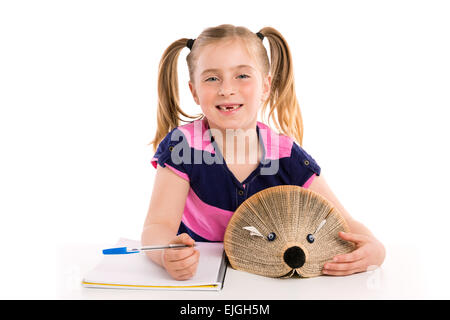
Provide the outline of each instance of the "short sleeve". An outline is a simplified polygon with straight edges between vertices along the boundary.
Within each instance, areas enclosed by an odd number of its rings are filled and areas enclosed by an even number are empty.
[[[190,158],[190,148],[182,132],[177,129],[170,131],[167,135],[160,143],[151,161],[152,165],[156,168],[158,163],[162,167],[166,167],[185,180],[190,181],[189,175],[190,171],[188,166]]]
[[[317,163],[304,149],[294,142],[292,146],[291,155],[290,170],[291,184],[301,186],[307,188],[315,177],[320,175],[321,169]]]

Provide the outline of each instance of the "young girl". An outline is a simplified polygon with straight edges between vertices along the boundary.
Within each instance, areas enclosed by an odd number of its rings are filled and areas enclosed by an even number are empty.
[[[295,92],[291,54],[286,41],[278,31],[270,27],[263,28],[256,34],[243,27],[221,25],[204,30],[196,39],[180,39],[171,44],[163,54],[159,67],[157,129],[156,136],[152,142],[156,152],[151,162],[157,170],[150,204],[142,235],[142,245],[180,243],[191,245],[196,241],[222,241],[227,224],[233,213],[242,202],[257,192],[269,187],[286,184],[302,186],[319,193],[335,205],[350,227],[351,233],[339,233],[340,238],[356,243],[356,249],[350,253],[337,256],[324,266],[323,273],[329,275],[346,275],[366,271],[369,266],[382,264],[385,256],[385,248],[365,226],[353,219],[340,203],[328,186],[316,161],[301,148],[303,131],[302,118]],[[174,279],[187,280],[195,274],[199,259],[199,252],[193,246],[181,249],[171,249],[147,254],[151,259],[165,268]],[[181,50],[187,47],[191,50],[187,57],[190,78],[189,87],[195,102],[200,106],[202,114],[197,117],[186,115],[179,106],[177,70],[177,60]],[[269,105],[269,121],[274,122],[277,132],[257,120],[259,112],[263,115]],[[270,62],[263,42],[264,37],[269,41],[271,57]],[[180,126],[181,115],[194,121]]]

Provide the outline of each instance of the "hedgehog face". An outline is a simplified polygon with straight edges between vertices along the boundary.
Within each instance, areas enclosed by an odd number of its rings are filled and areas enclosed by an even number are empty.
[[[320,195],[304,188],[293,186],[278,186],[263,190],[246,200],[236,211],[230,221],[225,233],[224,244],[226,253],[233,268],[270,277],[289,277],[296,273],[302,277],[311,277],[320,275],[324,264],[336,255],[352,251],[354,246],[338,237],[338,231],[348,231],[345,221],[331,204]]]
[[[326,224],[325,218],[316,230],[312,231],[306,235],[300,231],[293,237],[286,237],[285,235],[278,237],[276,232],[270,232],[265,230],[261,232],[256,228],[252,226],[242,227],[249,232],[247,236],[252,243],[247,242],[248,248],[254,252],[262,253],[257,247],[261,247],[272,253],[264,255],[267,264],[274,263],[272,267],[265,271],[265,275],[273,277],[287,277],[291,276],[295,273],[303,277],[307,277],[314,276],[315,269],[322,268],[324,263],[332,258],[332,256],[327,259],[321,253],[325,251],[322,243],[325,238],[320,236],[319,231]],[[328,238],[327,246],[336,248],[339,244],[330,243]],[[339,240],[336,236],[335,240]],[[246,236],[242,233],[241,236]]]

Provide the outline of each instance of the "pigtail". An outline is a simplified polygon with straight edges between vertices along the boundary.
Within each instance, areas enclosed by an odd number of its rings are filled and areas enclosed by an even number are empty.
[[[285,39],[278,31],[271,27],[264,27],[260,32],[268,40],[270,48],[272,81],[271,86],[271,92],[269,98],[264,104],[262,110],[264,115],[269,104],[270,108],[268,118],[273,121],[275,125],[280,132],[292,137],[302,146],[303,132],[303,123],[299,104],[295,92],[293,63],[290,50]]]
[[[186,47],[188,39],[182,38],[172,43],[164,52],[160,61],[158,72],[158,95],[157,118],[157,129],[154,139],[149,143],[153,145],[154,152],[157,148],[157,147],[162,140],[170,131],[179,126],[179,122],[181,120],[181,115],[190,119],[195,119],[199,117],[195,116],[191,116],[187,114],[181,109],[179,101],[178,72],[177,68],[179,55],[182,49]]]

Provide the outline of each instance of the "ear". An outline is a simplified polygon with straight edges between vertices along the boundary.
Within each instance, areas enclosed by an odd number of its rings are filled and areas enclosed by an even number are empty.
[[[271,84],[272,78],[270,72],[267,76],[263,77],[263,88],[262,99],[261,97],[262,102],[263,102],[268,99],[268,98],[270,95]]]
[[[188,84],[192,95],[194,100],[198,106],[199,105],[200,105],[198,96],[196,91],[195,88],[194,84],[190,81],[189,80]]]
[[[243,229],[250,231],[250,236],[257,236],[261,237],[265,238],[264,237],[255,227],[251,226],[245,226],[247,227],[243,227]]]

